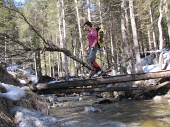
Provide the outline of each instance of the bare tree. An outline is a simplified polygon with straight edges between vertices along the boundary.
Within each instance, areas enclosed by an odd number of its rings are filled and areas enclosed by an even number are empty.
[[[165,4],[165,10],[167,23],[168,31],[169,39],[168,43],[169,41],[169,44],[168,44],[170,48],[170,9],[169,10],[170,6],[170,4],[169,6],[170,2],[169,4],[167,0],[165,1],[166,3],[165,2],[166,6]]]
[[[90,0],[87,0],[88,12],[88,20],[91,21],[91,17],[90,8]]]
[[[82,37],[81,27],[80,22],[80,18],[77,4],[78,4],[77,0],[74,0],[74,1],[76,5],[75,7],[76,11],[77,21],[78,25],[79,37],[79,41],[81,46],[80,51],[83,61],[85,60],[84,55],[84,49]]]
[[[149,6],[150,18],[151,23],[152,27],[152,34],[153,38],[154,48],[156,50],[158,50],[158,46],[156,42],[156,35],[154,23],[153,15],[152,6],[152,2]],[[156,53],[156,60],[158,64],[158,53]]]
[[[137,71],[136,69],[137,73],[142,73],[143,72],[140,56],[139,49],[138,38],[136,25],[134,13],[133,0],[129,0],[130,15],[131,20],[131,24],[133,37],[134,47],[135,52],[136,56],[135,54],[136,59]]]
[[[121,28],[122,38],[124,50],[125,56],[124,54],[123,60],[123,64],[122,62],[123,66],[127,67],[126,66],[126,61],[130,55],[129,52],[128,48],[129,50],[128,45],[126,31],[125,16],[125,0],[122,0],[121,7]],[[127,74],[127,72],[124,68],[124,73]]]
[[[159,11],[158,27],[159,33],[159,49],[161,52],[159,58],[159,70],[162,70],[163,58],[163,51],[162,53],[163,46],[164,40],[163,42],[163,37],[162,24],[161,25],[164,10],[165,9],[164,6],[166,0],[160,0]]]

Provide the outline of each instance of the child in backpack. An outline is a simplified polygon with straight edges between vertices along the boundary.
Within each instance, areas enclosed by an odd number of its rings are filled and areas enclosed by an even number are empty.
[[[89,53],[89,59],[88,59],[91,64],[93,68],[93,70],[90,76],[91,77],[96,77],[100,75],[101,73],[101,69],[98,64],[95,60],[96,59],[96,55],[98,48],[97,42],[98,38],[98,35],[97,30],[92,28],[92,26],[91,22],[87,21],[84,23],[85,30],[86,29],[88,32],[88,46],[85,51],[86,54]]]

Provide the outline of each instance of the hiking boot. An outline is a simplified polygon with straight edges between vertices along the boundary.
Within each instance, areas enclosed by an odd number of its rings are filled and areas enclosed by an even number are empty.
[[[97,68],[96,72],[93,76],[93,78],[96,77],[100,76],[102,73],[101,68]]]
[[[96,73],[96,71],[92,70],[89,75],[89,78],[93,77]]]

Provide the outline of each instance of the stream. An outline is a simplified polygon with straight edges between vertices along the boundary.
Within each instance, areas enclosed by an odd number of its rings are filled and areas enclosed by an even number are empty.
[[[54,117],[58,120],[59,120],[60,126],[61,127],[170,127],[170,105],[167,100],[161,101],[162,102],[157,102],[152,99],[151,100],[133,101],[125,101],[119,102],[113,99],[109,99],[114,103],[108,104],[104,104],[94,103],[99,101],[98,100],[100,99],[94,96],[83,96],[81,101],[73,101],[75,97],[57,97],[57,100],[64,103],[60,103],[60,106],[56,104],[56,107],[50,109],[49,111],[50,115]]]

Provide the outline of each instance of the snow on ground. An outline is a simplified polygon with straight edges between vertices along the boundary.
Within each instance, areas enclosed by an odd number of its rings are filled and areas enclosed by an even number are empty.
[[[15,107],[11,109],[11,113],[15,116],[16,120],[15,122],[17,122],[17,126],[20,127],[59,127],[58,124],[59,126],[58,120],[57,122],[56,118],[50,116],[32,109],[31,110],[21,107]]]
[[[141,59],[142,65],[142,69],[143,67],[144,72],[157,72],[158,70],[158,62],[157,64],[155,59],[153,60],[154,62],[155,63],[151,64],[151,59],[152,59],[150,55],[149,55],[147,56],[146,57]],[[169,66],[170,62],[170,51],[166,49],[163,49],[162,53],[163,51],[163,63],[162,68],[164,68],[165,64],[168,63],[168,65],[166,69],[166,70],[170,70],[170,64]],[[131,69],[127,68],[127,71],[130,75],[130,70]],[[150,65],[147,65],[148,64]]]
[[[15,101],[18,100],[20,100],[20,98],[26,96],[26,92],[20,88],[16,86],[11,85],[2,83],[0,83],[0,87],[1,87],[5,88],[7,92],[5,93],[0,93],[0,97],[3,97],[8,98]]]

